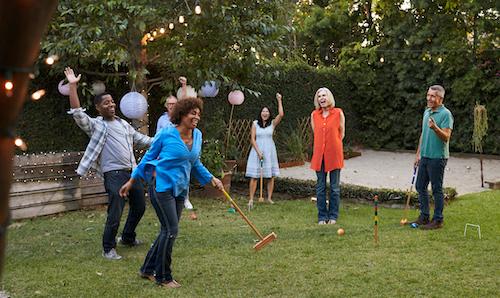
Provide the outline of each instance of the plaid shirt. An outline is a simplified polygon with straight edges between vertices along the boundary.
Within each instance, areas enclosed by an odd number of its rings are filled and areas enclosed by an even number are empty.
[[[101,116],[94,118],[92,118],[85,113],[85,109],[81,108],[72,109],[67,113],[72,115],[77,125],[90,137],[90,141],[76,171],[81,176],[86,175],[90,169],[95,169],[99,177],[102,177],[101,168],[99,164],[99,158],[105,142],[107,134],[107,124]],[[138,149],[148,148],[153,139],[138,132],[128,123],[124,120],[116,116],[116,118],[124,127],[128,133],[127,136],[128,147],[132,149],[134,145],[140,148]],[[133,168],[135,168],[137,165],[133,152],[131,150],[130,154]]]

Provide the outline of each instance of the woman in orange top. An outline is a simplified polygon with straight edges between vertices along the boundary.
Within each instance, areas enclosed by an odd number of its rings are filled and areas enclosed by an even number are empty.
[[[335,101],[332,92],[327,88],[321,88],[317,90],[314,99],[314,103],[316,108],[311,114],[311,124],[314,136],[313,153],[311,161],[311,168],[317,173],[317,183],[316,187],[318,216],[318,224],[336,224],[340,201],[340,171],[344,164],[342,139],[343,140],[345,133],[345,118],[343,112],[340,108],[335,108]],[[326,176],[330,172],[330,192],[328,208],[326,202]]]

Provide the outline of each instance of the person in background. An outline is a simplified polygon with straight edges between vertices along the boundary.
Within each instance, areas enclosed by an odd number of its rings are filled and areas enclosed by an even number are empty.
[[[345,118],[342,109],[335,107],[335,101],[332,92],[327,88],[322,88],[318,89],[314,97],[315,110],[311,113],[311,125],[314,137],[313,146],[313,154],[310,167],[315,171],[317,176],[316,193],[317,198],[318,220],[318,225],[331,224],[336,224],[338,217],[340,201],[340,172],[344,165],[343,146],[342,141],[345,135]],[[330,187],[329,202],[328,207],[326,201],[326,181],[328,173],[330,177]]]
[[[426,230],[442,228],[443,224],[444,195],[443,194],[443,180],[445,168],[449,157],[449,143],[453,127],[454,120],[452,114],[443,104],[445,93],[445,89],[439,85],[432,85],[427,92],[427,107],[424,111],[422,125],[422,132],[420,137],[415,160],[415,166],[418,166],[418,171],[416,183],[416,189],[418,193],[420,213],[419,218],[409,224],[417,224],[422,229]],[[431,183],[435,206],[432,221],[429,221],[430,217],[428,188],[429,182]]]
[[[253,206],[253,201],[257,186],[257,180],[261,177],[268,179],[267,186],[267,201],[273,204],[272,197],[274,186],[274,177],[279,176],[279,166],[276,147],[273,138],[274,130],[284,116],[284,112],[282,102],[282,95],[276,92],[276,98],[278,105],[278,115],[273,119],[270,109],[266,106],[262,108],[256,120],[253,122],[251,130],[251,141],[252,147],[247,160],[246,177],[250,177],[249,188],[249,199],[248,206],[250,210]],[[258,198],[262,201],[264,198]]]

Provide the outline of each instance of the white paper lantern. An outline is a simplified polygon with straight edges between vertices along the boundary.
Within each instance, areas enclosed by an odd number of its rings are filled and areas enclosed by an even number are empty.
[[[133,91],[124,95],[120,101],[120,109],[123,115],[130,119],[141,119],[147,111],[148,106],[146,98],[141,94],[137,92]]]
[[[218,95],[219,90],[215,81],[205,81],[203,85],[202,87],[201,85],[200,91],[199,93],[201,97],[205,97],[209,98],[210,97],[214,97]]]
[[[238,90],[234,90],[229,93],[228,98],[229,103],[233,105],[241,105],[244,101],[244,95],[242,91]]]
[[[65,96],[69,96],[70,91],[69,84],[64,84],[64,80],[61,80],[58,85],[58,90],[60,94]]]
[[[186,87],[186,92],[184,96],[182,96],[182,87],[178,89],[177,94],[177,99],[179,100],[187,98],[195,98],[197,97],[197,93],[195,89],[192,86],[188,85]]]

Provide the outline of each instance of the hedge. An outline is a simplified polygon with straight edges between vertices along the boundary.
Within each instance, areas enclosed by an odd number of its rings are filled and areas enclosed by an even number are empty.
[[[373,201],[374,196],[378,194],[379,202],[383,203],[398,204],[405,204],[407,198],[408,192],[398,190],[382,188],[372,188],[349,184],[341,183],[341,200],[354,200]],[[274,191],[278,193],[283,193],[289,195],[295,199],[314,196],[316,195],[316,181],[310,180],[302,180],[290,178],[284,178],[276,177],[275,182]],[[248,188],[248,178],[245,178],[243,174],[235,174],[232,178],[232,186],[239,188]],[[455,189],[447,187],[443,189],[446,201],[452,201],[456,199],[457,193]],[[415,206],[418,205],[418,197],[416,192],[410,192],[410,204]],[[430,194],[431,202],[433,202],[432,194]]]

